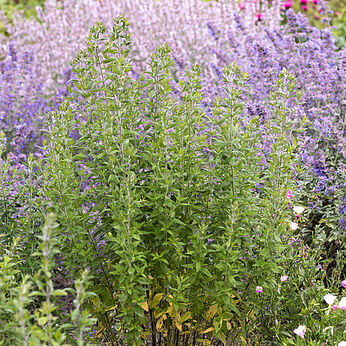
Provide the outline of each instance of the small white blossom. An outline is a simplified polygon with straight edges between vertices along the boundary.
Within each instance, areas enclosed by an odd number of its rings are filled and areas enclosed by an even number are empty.
[[[300,325],[298,328],[293,331],[294,333],[302,338],[304,338],[304,334],[306,333],[306,327],[304,325]]]
[[[340,309],[345,310],[346,308],[346,297],[344,297],[340,299],[338,306]]]
[[[298,224],[294,222],[290,222],[289,225],[290,229],[292,230],[296,230],[298,228]]]
[[[293,209],[296,214],[301,215],[305,209],[305,207],[299,206],[294,206]]]
[[[328,305],[332,305],[335,301],[337,297],[331,294],[328,294],[323,297],[323,298]]]

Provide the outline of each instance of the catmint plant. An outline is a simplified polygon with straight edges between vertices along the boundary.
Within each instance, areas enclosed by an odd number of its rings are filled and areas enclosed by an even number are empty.
[[[47,94],[55,93],[64,88],[64,75],[76,53],[82,46],[83,39],[88,33],[90,25],[94,25],[97,21],[101,21],[107,26],[111,26],[113,18],[122,12],[132,24],[130,29],[133,36],[133,43],[134,47],[131,53],[134,58],[132,69],[138,73],[143,72],[146,67],[146,63],[157,45],[167,42],[175,52],[175,56],[185,65],[192,61],[198,62],[202,65],[208,61],[209,53],[208,42],[212,43],[215,40],[209,37],[207,23],[210,22],[221,27],[230,27],[230,17],[234,11],[255,31],[262,29],[264,23],[270,27],[278,26],[281,18],[281,1],[273,1],[271,6],[263,3],[261,7],[262,21],[258,21],[256,16],[259,10],[258,5],[254,3],[248,3],[245,10],[239,10],[237,2],[231,1],[212,1],[190,0],[177,4],[174,0],[152,1],[141,0],[136,2],[125,0],[115,2],[107,0],[103,1],[84,0],[77,3],[61,2],[53,0],[48,0],[43,3],[43,8],[37,6],[37,17],[24,18],[19,11],[15,11],[12,18],[12,24],[5,18],[3,20],[8,36],[0,35],[0,60],[7,59],[7,44],[11,42],[20,55],[29,49],[34,52],[32,72],[35,80]]]

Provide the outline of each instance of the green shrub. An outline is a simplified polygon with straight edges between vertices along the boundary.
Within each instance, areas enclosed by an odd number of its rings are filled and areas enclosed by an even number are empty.
[[[291,122],[287,120],[287,99],[298,100],[293,77],[283,70],[277,85],[277,90],[269,97],[267,106],[273,116],[266,123],[268,146],[264,164],[260,148],[259,116],[244,125],[240,119],[244,105],[240,101],[241,89],[246,86],[246,77],[234,63],[224,71],[225,98],[215,100],[212,114],[207,114],[201,105],[203,94],[197,64],[188,69],[178,92],[171,87],[172,61],[169,48],[164,44],[153,55],[147,71],[137,79],[131,77],[131,61],[128,57],[131,47],[127,21],[119,16],[107,37],[105,26],[99,24],[91,29],[86,49],[79,52],[73,64],[74,78],[70,87],[71,99],[49,116],[45,144],[46,157],[42,170],[44,181],[42,188],[48,210],[57,213],[61,232],[59,237],[64,261],[72,278],[77,271],[89,268],[95,279],[93,288],[99,297],[92,300],[92,305],[99,322],[99,334],[105,339],[128,344],[144,344],[147,338],[169,344],[187,342],[239,342],[245,338],[259,342],[273,338],[272,328],[280,317],[289,318],[284,306],[275,311],[272,292],[277,292],[280,276],[295,263],[304,263],[303,247],[298,250],[290,247],[290,212],[286,192],[295,185],[291,180],[292,153],[295,147]],[[261,286],[264,293],[258,300],[257,286]],[[263,316],[264,306],[268,312]]]

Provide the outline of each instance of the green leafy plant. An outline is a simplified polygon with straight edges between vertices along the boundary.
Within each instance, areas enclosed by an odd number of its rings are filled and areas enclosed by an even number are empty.
[[[277,88],[268,99],[267,106],[271,114],[264,126],[268,141],[267,151],[261,156],[259,124],[262,120],[257,115],[245,125],[240,118],[245,105],[240,101],[241,91],[246,85],[247,77],[235,63],[224,70],[225,97],[216,99],[209,114],[202,108],[203,92],[199,78],[200,68],[196,64],[187,69],[179,90],[174,90],[171,83],[173,62],[167,44],[158,48],[148,65],[148,70],[137,79],[131,77],[130,38],[126,19],[118,16],[109,35],[101,23],[91,29],[86,49],[79,52],[73,63],[74,78],[70,86],[71,98],[47,118],[47,138],[44,144],[46,155],[41,171],[45,179],[42,187],[46,208],[56,213],[61,230],[60,241],[64,262],[72,278],[78,270],[89,268],[95,279],[93,288],[98,295],[91,303],[98,320],[98,336],[105,340],[130,344],[144,344],[149,336],[154,344],[238,342],[244,339],[262,340],[273,338],[272,331],[280,312],[273,312],[274,305],[269,296],[258,305],[256,286],[265,292],[277,290],[278,278],[297,257],[284,255],[289,251],[290,215],[286,191],[295,184],[290,180],[295,146],[292,123],[288,119],[288,100],[299,102],[299,95],[294,88],[294,78],[283,70],[277,83]],[[272,312],[263,318],[264,305]],[[298,261],[304,261],[304,256],[299,256]]]
[[[86,290],[88,285],[87,271],[83,272],[81,278],[75,281],[75,289],[69,289],[76,297],[74,303],[76,308],[63,318],[71,323],[62,323],[63,319],[58,312],[55,298],[68,295],[66,290],[53,289],[52,273],[53,258],[57,251],[55,245],[55,234],[57,226],[54,215],[48,215],[46,223],[42,229],[41,244],[41,250],[38,254],[41,258],[41,267],[32,280],[28,275],[22,276],[20,268],[24,260],[20,255],[20,243],[18,238],[1,255],[0,270],[0,345],[14,344],[35,345],[43,343],[49,345],[67,345],[72,344],[85,345],[85,334],[95,322],[87,311],[81,309],[86,301],[95,294]]]

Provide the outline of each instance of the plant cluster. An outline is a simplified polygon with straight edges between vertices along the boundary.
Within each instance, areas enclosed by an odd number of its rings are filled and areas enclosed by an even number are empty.
[[[311,245],[315,236],[324,253],[324,257],[334,258],[338,256],[345,257],[343,245],[345,238],[345,140],[345,88],[341,86],[344,73],[344,52],[336,49],[333,37],[328,29],[321,30],[309,26],[306,16],[287,10],[288,24],[279,29],[268,30],[254,35],[247,27],[239,28],[239,33],[248,38],[241,43],[231,32],[222,32],[215,29],[213,35],[220,45],[214,54],[218,61],[214,70],[216,78],[220,76],[221,67],[235,60],[251,76],[249,80],[250,87],[243,98],[247,105],[247,112],[243,116],[249,118],[259,113],[265,120],[269,115],[263,104],[269,95],[275,88],[275,79],[283,68],[287,68],[296,78],[296,84],[302,95],[299,104],[290,104],[292,111],[290,118],[294,121],[307,117],[306,130],[297,135],[299,155],[301,159],[300,166],[305,168],[304,172],[297,172],[295,179],[300,183],[299,194],[300,202],[310,208],[303,228],[300,232]],[[222,93],[221,86],[213,92]],[[215,88],[215,82],[210,88]]]
[[[32,277],[23,274],[21,267],[26,259],[22,257],[21,238],[15,239],[10,245],[2,243],[2,245],[8,245],[0,252],[0,289],[0,345],[36,345],[40,344],[55,345],[70,344],[85,345],[85,331],[96,322],[87,311],[81,308],[86,301],[96,294],[87,290],[88,284],[88,271],[83,272],[80,278],[74,284],[75,288],[59,290],[54,288],[52,274],[53,257],[57,252],[55,233],[57,226],[54,215],[50,213],[42,230],[40,251],[32,256],[40,256],[41,267]],[[74,309],[67,314],[61,315],[58,298],[69,294],[74,294]]]
[[[333,25],[334,29],[333,31],[336,37],[337,41],[337,46],[342,48],[345,44],[346,30],[345,11],[345,7],[342,1],[336,0],[332,0],[327,2],[319,0],[286,0],[283,4],[286,10],[292,8],[296,12],[302,12],[309,18],[309,22],[314,26],[321,28],[324,23],[329,23]]]

